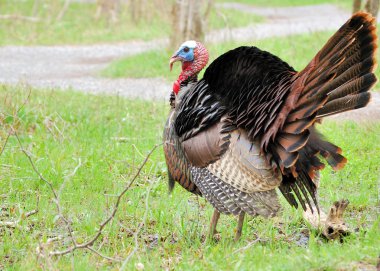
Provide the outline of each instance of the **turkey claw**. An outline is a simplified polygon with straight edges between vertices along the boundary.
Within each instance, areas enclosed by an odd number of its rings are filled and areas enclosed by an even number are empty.
[[[344,221],[343,216],[343,214],[349,202],[348,200],[341,200],[333,203],[332,207],[331,207],[326,220],[323,230],[323,234],[327,239],[332,240],[345,236],[349,235],[350,232],[348,227]]]

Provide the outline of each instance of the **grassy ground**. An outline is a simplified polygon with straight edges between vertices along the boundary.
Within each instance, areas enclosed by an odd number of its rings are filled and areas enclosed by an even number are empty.
[[[66,44],[85,44],[111,42],[120,42],[137,39],[146,40],[165,37],[170,34],[170,8],[156,6],[150,2],[146,6],[145,18],[136,23],[132,21],[128,6],[123,6],[118,22],[110,23],[106,18],[95,19],[96,5],[89,3],[71,3],[61,20],[56,19],[63,6],[63,1],[55,0],[46,1],[22,0],[0,0],[0,15],[9,14],[34,17],[40,18],[39,22],[32,22],[19,19],[1,20],[0,31],[0,45],[43,45]],[[212,10],[209,22],[209,29],[217,29],[225,27],[239,27],[262,21],[262,17],[234,10],[220,8]],[[331,1],[323,0],[314,0],[310,1],[300,0],[289,0],[285,1],[279,0],[265,1],[237,0],[243,3],[262,6],[292,6],[331,3]],[[348,1],[334,0],[333,4],[349,9]],[[220,0],[216,2],[234,2],[227,0]]]
[[[300,213],[286,206],[283,214],[280,218],[268,220],[250,218],[245,222],[242,240],[235,244],[231,241],[237,221],[232,217],[222,217],[219,228],[222,239],[218,244],[205,239],[212,208],[202,199],[198,199],[177,186],[172,195],[168,195],[164,160],[161,149],[154,154],[138,179],[122,200],[119,212],[94,247],[109,256],[125,258],[133,250],[134,240],[129,231],[135,231],[146,213],[146,220],[138,237],[138,249],[124,270],[134,270],[143,264],[146,270],[170,269],[168,270],[353,270],[360,265],[375,265],[379,254],[380,241],[378,237],[380,233],[378,212],[379,198],[378,192],[380,163],[380,124],[358,125],[350,122],[338,123],[326,121],[320,129],[331,140],[342,148],[350,163],[342,171],[335,173],[328,169],[323,170],[320,193],[321,203],[325,209],[335,200],[347,198],[351,201],[346,214],[347,222],[355,232],[342,243],[324,241],[302,221]],[[77,243],[82,243],[94,234],[99,224],[109,211],[117,194],[125,185],[154,144],[159,143],[168,108],[167,104],[128,100],[118,97],[96,96],[70,92],[32,90],[30,97],[22,108],[18,111],[28,95],[29,88],[0,86],[0,147],[4,144],[10,124],[16,129],[23,145],[29,152],[38,169],[44,177],[50,180],[57,192],[62,184],[61,201],[65,214],[70,218]],[[118,269],[122,264],[111,262],[87,251],[77,251],[72,255],[52,259],[36,257],[36,248],[50,239],[58,236],[63,239],[44,248],[48,251],[65,247],[69,241],[63,221],[57,215],[51,193],[46,184],[38,179],[25,156],[20,150],[15,137],[11,136],[0,158],[0,221],[11,221],[21,217],[20,229],[0,228],[0,269],[16,270],[47,269],[71,270]],[[23,214],[36,208],[40,209],[38,214],[25,219]],[[303,246],[301,240],[305,235],[310,234],[310,240]],[[245,247],[259,236],[260,241]]]
[[[207,44],[210,56],[210,63],[217,57],[227,51],[237,47],[245,45],[250,46],[254,46],[278,56],[285,61],[292,65],[296,70],[300,70],[306,66],[327,41],[334,32],[317,32],[315,33],[273,38],[249,42],[231,42],[212,45]],[[121,77],[132,77],[136,78],[151,77],[162,77],[172,81],[177,78],[181,68],[180,64],[176,64],[171,73],[168,72],[168,61],[173,52],[162,50],[160,51],[153,51],[135,55],[122,59],[113,62],[102,71],[103,76],[114,78]],[[139,64],[141,63],[150,63],[149,66]],[[380,72],[378,68],[376,72],[379,78]]]
[[[332,34],[332,32],[317,32],[317,33],[297,35],[285,37],[273,38],[251,42],[231,42],[215,44],[207,44],[210,56],[210,63],[216,58],[225,52],[236,47],[246,45],[251,46],[253,45],[270,52],[278,56],[291,65],[296,69],[303,69],[324,44]],[[168,61],[173,52],[162,51],[153,51],[135,55],[112,62],[102,73],[102,75],[115,78],[120,77],[133,77],[137,78],[150,77],[163,77],[172,80],[177,78],[181,68],[179,64],[175,65],[175,69],[170,74],[168,71]],[[149,66],[137,64],[139,63],[150,63]]]
[[[58,0],[46,1],[39,1],[40,5],[35,9],[33,4],[37,1],[31,0],[0,0],[0,14],[12,14],[37,17],[41,20],[37,22],[31,22],[23,20],[2,20],[0,28],[0,45],[40,45],[63,44],[86,44],[108,42],[121,42],[135,39],[148,40],[155,38],[161,38],[169,36],[170,32],[170,23],[171,17],[170,8],[158,7],[151,2],[146,3],[144,18],[137,23],[132,21],[128,6],[123,5],[120,14],[119,21],[115,23],[111,23],[105,18],[95,19],[96,5],[89,3],[71,3],[65,14],[60,21],[56,19],[63,6],[63,2]],[[262,21],[261,17],[233,10],[228,10],[221,8],[213,10],[210,15],[209,24],[209,29],[219,29],[227,26],[232,27],[245,26],[252,23]]]
[[[310,0],[304,1],[306,0],[234,0],[236,1],[228,0],[222,0],[222,2],[237,2],[241,3],[246,4],[261,6],[270,6],[281,7],[296,6],[309,5],[330,4],[334,4],[339,6],[343,8],[349,9],[353,6],[352,5],[351,1],[343,0]]]

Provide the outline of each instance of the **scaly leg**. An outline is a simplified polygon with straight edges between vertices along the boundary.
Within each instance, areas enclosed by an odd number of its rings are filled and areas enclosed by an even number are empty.
[[[240,239],[242,232],[243,223],[244,223],[245,212],[242,211],[239,215],[238,220],[238,224],[235,237],[234,240],[236,242]]]
[[[217,234],[217,232],[216,228],[220,215],[219,211],[216,209],[215,208],[213,214],[210,224],[210,229],[209,233],[210,237],[215,237],[213,236]]]

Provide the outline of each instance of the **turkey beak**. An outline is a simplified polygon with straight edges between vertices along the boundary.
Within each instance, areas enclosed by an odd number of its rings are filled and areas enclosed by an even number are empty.
[[[169,63],[170,67],[170,71],[172,71],[173,64],[178,61],[181,61],[182,59],[182,58],[175,55],[173,56],[172,56]]]

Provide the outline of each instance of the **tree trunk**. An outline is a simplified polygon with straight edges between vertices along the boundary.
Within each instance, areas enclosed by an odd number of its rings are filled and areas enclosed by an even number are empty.
[[[364,7],[364,12],[365,11],[371,14],[373,15],[371,16],[377,17],[378,12],[379,8],[379,4],[380,0],[367,0]],[[362,1],[360,0],[354,0],[353,3],[353,13],[355,13],[361,10],[363,10],[361,7],[362,5]]]
[[[207,25],[207,18],[210,12],[212,0],[178,0],[173,4],[172,15],[173,19],[172,26],[172,33],[170,39],[170,48],[174,48],[178,47],[181,43],[187,40],[195,40],[200,41],[204,40],[205,32]],[[202,15],[204,4],[208,4],[206,10]]]
[[[353,3],[353,14],[357,12],[361,9],[361,0],[354,0]]]
[[[117,22],[118,20],[121,5],[120,0],[97,0],[97,8],[95,16],[96,19],[99,19],[100,17],[104,17],[109,21],[113,23]]]
[[[130,7],[131,17],[133,22],[136,23],[139,21],[140,15],[140,7],[139,2],[141,1],[135,0],[131,0],[130,3]]]
[[[62,8],[56,18],[57,22],[58,21],[62,20],[63,16],[65,15],[67,10],[68,10],[71,0],[65,0],[64,4]]]
[[[371,14],[373,15],[371,16],[377,17],[378,12],[379,8],[379,4],[380,0],[367,0],[365,7],[365,11]]]

